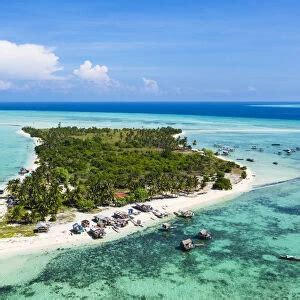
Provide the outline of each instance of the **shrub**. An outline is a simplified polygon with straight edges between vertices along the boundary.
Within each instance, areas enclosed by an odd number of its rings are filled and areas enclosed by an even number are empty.
[[[232,185],[229,179],[222,177],[218,177],[214,184],[212,188],[216,190],[228,190],[232,189]]]

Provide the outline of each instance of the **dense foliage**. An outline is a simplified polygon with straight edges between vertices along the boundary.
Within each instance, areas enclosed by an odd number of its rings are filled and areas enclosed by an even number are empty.
[[[74,127],[59,127],[47,129],[36,129],[28,127],[22,129],[33,137],[39,138],[43,143],[35,148],[39,158],[39,167],[22,182],[15,180],[9,181],[8,190],[19,199],[19,204],[9,210],[10,221],[26,223],[42,219],[49,215],[54,219],[61,206],[75,207],[81,210],[89,210],[101,205],[123,205],[129,202],[144,201],[155,195],[168,193],[191,192],[205,186],[206,182],[215,177],[218,172],[227,173],[240,168],[234,163],[218,159],[211,151],[205,150],[200,153],[189,151],[186,138],[176,137],[182,131],[170,127],[155,129],[125,129],[91,128],[85,129]],[[230,185],[216,182],[216,188],[228,189]],[[125,197],[115,197],[117,191],[125,193]]]

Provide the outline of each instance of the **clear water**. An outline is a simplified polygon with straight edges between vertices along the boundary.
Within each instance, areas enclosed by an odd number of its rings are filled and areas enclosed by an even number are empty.
[[[279,156],[275,153],[278,149],[271,146],[271,143],[281,143],[281,148],[300,146],[300,122],[296,120],[247,119],[232,117],[225,117],[120,113],[63,112],[37,111],[2,111],[1,115],[0,130],[9,137],[7,141],[20,148],[19,161],[15,159],[15,154],[6,160],[7,166],[0,171],[4,179],[19,164],[27,162],[31,143],[27,139],[16,135],[18,128],[14,128],[10,125],[30,125],[40,127],[54,126],[60,122],[65,125],[124,127],[154,127],[170,125],[182,128],[190,140],[196,139],[199,147],[212,147],[214,143],[219,143],[240,146],[230,158],[247,157],[255,158],[255,162],[248,165],[256,172],[256,189],[233,200],[198,212],[192,221],[174,220],[175,229],[170,233],[162,233],[156,227],[117,241],[97,246],[53,252],[46,254],[22,255],[9,259],[0,259],[0,299],[59,299],[63,298],[140,299],[178,298],[183,299],[300,299],[300,264],[277,259],[278,254],[300,255],[300,179],[290,179],[300,177],[300,151],[288,156]],[[214,240],[189,253],[183,253],[176,248],[181,239],[194,236],[203,226],[213,232]],[[264,148],[264,152],[247,151],[252,144]],[[6,153],[1,134],[0,152],[1,156]],[[281,184],[259,187],[262,185],[285,180],[289,180]],[[279,165],[273,165],[272,161],[277,161]]]

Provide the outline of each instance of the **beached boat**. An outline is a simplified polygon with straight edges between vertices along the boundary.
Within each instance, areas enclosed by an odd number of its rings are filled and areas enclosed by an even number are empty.
[[[96,239],[103,238],[105,235],[106,234],[103,228],[95,227],[94,227],[90,229],[89,234],[92,238]]]
[[[194,216],[194,212],[193,212],[189,210],[185,210],[185,211],[180,210],[174,213],[174,214],[179,217],[186,218],[192,218]]]
[[[29,173],[29,170],[25,168],[21,168],[18,173],[20,175],[24,175]]]
[[[212,237],[210,233],[205,229],[202,229],[198,234],[199,239],[206,240],[211,239]]]
[[[124,227],[128,225],[128,219],[116,219],[115,222],[114,226],[120,227]]]
[[[48,224],[44,222],[38,222],[34,230],[35,233],[46,233],[48,232],[50,228],[49,224]]]
[[[180,242],[180,246],[181,250],[186,251],[187,251],[191,250],[195,248],[195,246],[192,240],[190,239],[185,239],[187,240],[183,240]]]
[[[281,259],[293,261],[300,261],[300,257],[298,257],[287,255],[280,255],[279,258]]]
[[[112,218],[99,215],[98,216],[94,216],[94,222],[95,222],[100,226],[106,227],[104,226],[110,226],[114,224],[114,220]]]
[[[172,227],[170,223],[164,223],[163,222],[162,227],[161,229],[165,231],[169,231],[171,229],[175,227]]]

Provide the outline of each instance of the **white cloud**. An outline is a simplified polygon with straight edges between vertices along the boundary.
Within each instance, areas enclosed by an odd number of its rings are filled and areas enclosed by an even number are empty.
[[[108,69],[104,64],[103,66],[97,65],[93,66],[93,64],[88,60],[87,59],[84,63],[79,66],[79,69],[75,69],[72,73],[81,79],[102,85],[108,85],[111,83],[111,79],[108,74]]]
[[[26,80],[49,80],[58,79],[60,78],[54,74],[61,69],[63,68],[59,65],[59,58],[53,51],[53,50],[42,45],[32,44],[16,44],[9,41],[0,40],[0,77],[7,79]]]
[[[2,91],[10,89],[12,87],[12,83],[7,81],[0,80],[0,91]]]
[[[158,93],[159,91],[159,87],[157,81],[156,81],[152,79],[142,78],[144,83],[144,88],[146,92],[154,93]]]

